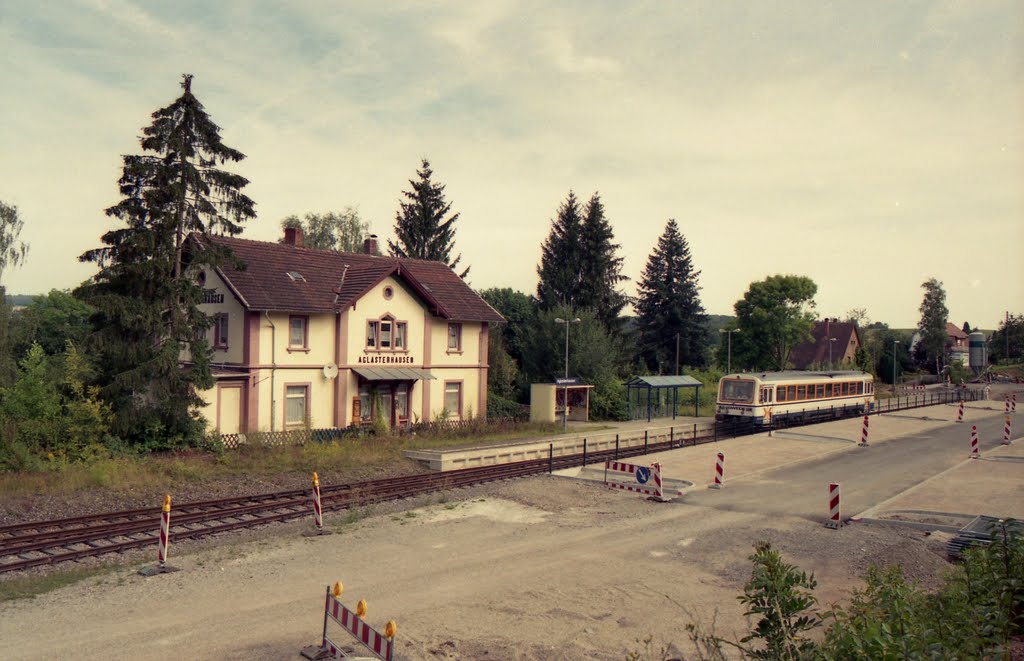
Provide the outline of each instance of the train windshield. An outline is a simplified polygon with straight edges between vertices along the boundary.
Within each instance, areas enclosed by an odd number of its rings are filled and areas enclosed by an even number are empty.
[[[725,401],[753,403],[754,389],[755,385],[753,381],[745,380],[723,380],[721,386],[720,400]]]

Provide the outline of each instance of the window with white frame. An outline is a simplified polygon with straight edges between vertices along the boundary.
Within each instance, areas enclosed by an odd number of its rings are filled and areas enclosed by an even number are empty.
[[[408,347],[408,331],[406,322],[396,321],[392,315],[386,315],[381,318],[367,321],[366,340],[366,349],[382,351],[406,351]]]
[[[448,341],[447,346],[449,351],[461,351],[462,323],[448,323]]]
[[[225,313],[214,314],[214,341],[213,345],[215,348],[226,349],[228,345],[229,319],[229,315]]]
[[[444,408],[449,417],[461,418],[462,414],[462,382],[445,382]]]
[[[287,385],[285,391],[285,426],[299,426],[307,424],[308,418],[308,386],[304,385]]]
[[[372,398],[370,386],[365,384],[359,387],[360,413],[359,423],[369,423],[372,419]]]
[[[409,394],[407,386],[403,385],[398,387],[395,394],[395,407],[396,417],[401,420],[404,420],[408,418],[408,396]]]
[[[302,316],[291,316],[289,319],[289,341],[288,345],[289,349],[308,349],[308,317]]]

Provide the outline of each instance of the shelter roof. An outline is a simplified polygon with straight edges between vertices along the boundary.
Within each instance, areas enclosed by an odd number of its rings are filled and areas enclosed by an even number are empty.
[[[628,386],[644,385],[657,388],[668,387],[699,387],[705,385],[693,377],[688,375],[676,376],[659,376],[650,375],[635,377],[624,384]]]

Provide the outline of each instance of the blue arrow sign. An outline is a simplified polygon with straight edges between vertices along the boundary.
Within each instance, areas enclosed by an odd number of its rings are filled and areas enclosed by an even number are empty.
[[[650,469],[646,467],[637,467],[635,474],[637,482],[642,485],[647,483],[650,477]]]

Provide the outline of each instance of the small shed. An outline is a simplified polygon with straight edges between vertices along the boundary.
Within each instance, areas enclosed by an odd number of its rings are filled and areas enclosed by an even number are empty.
[[[563,416],[566,421],[589,422],[589,398],[590,390],[595,386],[582,384],[580,380],[575,378],[568,379],[558,379],[555,384],[531,384],[530,418],[531,422],[554,422],[563,420]]]
[[[626,383],[628,415],[630,419],[640,419],[644,417],[649,421],[654,417],[668,417],[667,409],[671,406],[671,418],[676,419],[679,400],[678,389],[693,389],[694,417],[698,416],[699,390],[703,384],[692,376],[685,375],[681,376],[637,376]]]

